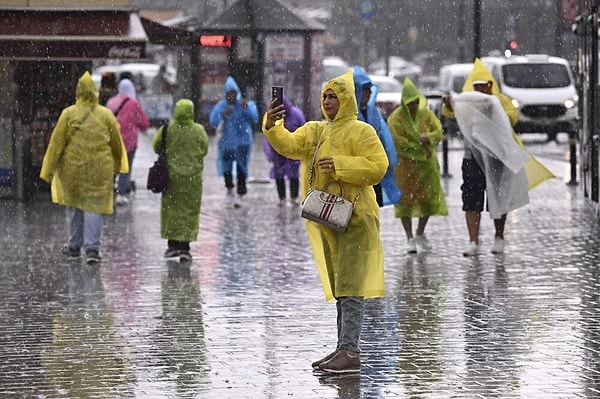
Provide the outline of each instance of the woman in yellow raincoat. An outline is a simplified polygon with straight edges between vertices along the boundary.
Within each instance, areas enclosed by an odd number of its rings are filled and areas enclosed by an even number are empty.
[[[379,209],[372,186],[381,181],[388,167],[388,160],[382,144],[372,126],[357,120],[358,109],[354,91],[352,70],[327,82],[321,93],[321,108],[326,121],[310,121],[291,134],[284,127],[283,120],[285,113],[283,106],[275,106],[275,101],[271,102],[263,120],[263,131],[269,142],[277,152],[289,158],[302,160],[301,183],[304,198],[309,190],[309,178],[313,157],[316,150],[316,159],[314,169],[313,188],[321,188],[329,181],[336,180],[342,185],[345,198],[352,201],[358,196],[350,222],[345,232],[337,232],[329,228],[311,221],[306,222],[307,231],[327,301],[336,299],[338,339],[336,351],[313,363],[313,368],[332,373],[360,372],[359,340],[364,311],[364,299],[384,296],[383,252],[380,236]]]
[[[96,263],[100,261],[102,214],[113,214],[113,186],[115,173],[128,173],[127,154],[121,137],[117,120],[109,109],[99,104],[99,93],[88,71],[79,80],[76,89],[76,103],[63,110],[52,133],[48,148],[43,160],[40,178],[51,184],[52,201],[68,207],[69,223],[69,242],[63,249],[63,254],[75,258],[80,256],[81,248],[85,250],[88,263]]]
[[[395,204],[395,217],[400,218],[407,237],[407,253],[417,253],[417,245],[421,251],[428,251],[432,248],[425,236],[425,229],[430,216],[448,214],[444,194],[440,180],[440,170],[437,155],[436,148],[442,137],[442,127],[439,120],[432,111],[428,109],[426,97],[420,92],[410,79],[406,78],[403,84],[401,105],[390,114],[388,122],[398,155],[398,164],[394,170],[397,185],[404,193],[399,204]],[[412,217],[419,218],[415,236],[412,231]]]

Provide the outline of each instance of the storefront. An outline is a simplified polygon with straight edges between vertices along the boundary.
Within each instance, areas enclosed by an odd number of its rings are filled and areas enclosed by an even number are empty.
[[[591,9],[582,3],[580,8],[581,14],[575,21],[573,28],[579,39],[578,48],[578,61],[579,106],[581,118],[581,127],[579,135],[580,156],[579,169],[580,182],[585,200],[590,206],[595,216],[600,220],[600,72],[599,45],[600,15],[599,6],[596,1]]]
[[[10,10],[4,9],[0,11],[0,197],[24,199],[48,188],[38,178],[39,170],[53,127],[62,109],[74,103],[75,86],[83,72],[91,69],[93,60],[109,59],[138,60],[145,58],[147,37],[138,15],[126,9],[95,10],[17,9]]]

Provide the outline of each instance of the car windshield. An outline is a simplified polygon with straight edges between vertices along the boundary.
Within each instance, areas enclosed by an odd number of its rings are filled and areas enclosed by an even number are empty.
[[[401,92],[402,90],[402,85],[398,82],[394,80],[389,80],[384,81],[379,81],[375,82],[379,88],[380,93],[381,92]]]
[[[561,64],[547,63],[531,63],[527,64],[518,64],[504,65],[502,69],[505,85],[517,88],[549,88],[566,87],[570,85],[571,81],[566,66]]]

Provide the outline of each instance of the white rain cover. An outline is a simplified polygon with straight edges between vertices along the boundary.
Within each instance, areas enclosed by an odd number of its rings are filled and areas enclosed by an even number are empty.
[[[497,96],[476,92],[465,92],[453,97],[452,105],[455,113],[456,119],[466,144],[470,149],[474,158],[486,174],[486,186],[489,212],[492,219],[498,218],[502,215],[529,203],[527,178],[524,167],[530,156],[514,139],[511,124]]]

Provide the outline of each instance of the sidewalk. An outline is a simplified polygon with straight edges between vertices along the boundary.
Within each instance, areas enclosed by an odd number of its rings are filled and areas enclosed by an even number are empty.
[[[105,219],[101,267],[95,268],[64,259],[59,253],[67,235],[64,210],[48,201],[0,202],[0,397],[8,398],[404,398],[600,398],[600,272],[600,227],[588,213],[579,188],[566,185],[570,175],[566,144],[533,145],[531,149],[558,177],[531,191],[531,204],[508,215],[505,255],[492,255],[493,223],[485,214],[482,218],[483,255],[471,259],[461,256],[468,241],[460,199],[460,144],[452,143],[448,158],[451,177],[443,179],[450,216],[431,218],[427,231],[434,252],[424,255],[407,255],[403,230],[390,207],[381,210],[381,233],[385,249],[386,297],[369,302],[362,338],[363,366],[359,377],[321,377],[313,374],[309,364],[335,348],[335,304],[325,302],[297,206],[279,207],[274,183],[270,180],[258,133],[251,163],[251,181],[245,206],[237,210],[227,201],[223,183],[215,171],[215,142],[206,157],[199,241],[192,243],[193,263],[187,267],[161,259],[167,243],[159,235],[159,196],[144,189],[147,170],[156,156],[150,152],[150,135],[142,135],[133,170],[138,189],[131,204]]]

